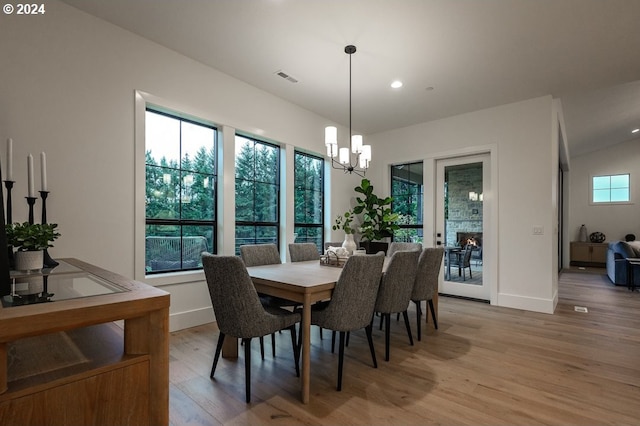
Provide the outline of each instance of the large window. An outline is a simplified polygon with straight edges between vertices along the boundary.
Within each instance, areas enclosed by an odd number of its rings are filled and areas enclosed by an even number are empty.
[[[618,175],[614,175],[592,176],[592,202],[597,204],[604,203],[626,203],[630,201],[630,174],[620,174]]]
[[[146,274],[202,268],[201,257],[202,251],[216,252],[216,182],[215,151],[217,132],[213,126],[186,119],[179,116],[147,108],[145,118],[145,149],[146,179],[145,183],[146,223],[146,243],[145,260]]]
[[[415,162],[395,165],[391,166],[391,195],[393,198],[392,209],[394,213],[400,214],[399,229],[394,232],[393,240],[401,242],[423,242],[423,162]]]
[[[320,253],[323,251],[323,207],[324,193],[323,189],[324,185],[323,181],[324,175],[324,162],[322,158],[296,151],[294,155],[294,161],[295,165],[294,172],[294,187],[295,195],[294,199],[295,207],[294,231],[296,235],[296,242],[310,242],[316,244]]]
[[[239,255],[239,246],[245,244],[254,244],[273,243],[279,246],[279,214],[280,150],[276,145],[237,135],[235,143],[236,227],[235,233],[236,239],[235,253]]]

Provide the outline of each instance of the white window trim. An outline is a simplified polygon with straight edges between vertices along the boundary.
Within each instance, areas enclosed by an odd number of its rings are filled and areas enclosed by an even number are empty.
[[[632,178],[630,172],[620,172],[618,173],[604,173],[594,174],[590,175],[589,182],[589,205],[594,206],[600,206],[623,205],[628,205],[635,204],[633,200],[632,183]],[[618,176],[621,175],[629,175],[629,201],[601,202],[593,202],[593,181],[594,177],[605,177]]]

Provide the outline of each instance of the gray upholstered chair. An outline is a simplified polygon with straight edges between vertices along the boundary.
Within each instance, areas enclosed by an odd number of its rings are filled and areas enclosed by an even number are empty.
[[[421,243],[399,242],[391,242],[389,248],[387,252],[387,256],[390,257],[397,251],[421,251],[423,247]]]
[[[342,376],[344,356],[345,336],[347,332],[353,331],[365,328],[374,367],[378,368],[372,339],[371,326],[375,303],[380,283],[384,259],[384,255],[363,255],[361,256],[351,256],[345,264],[334,290],[330,301],[320,306],[314,305],[311,315],[311,323],[327,329],[339,332],[339,356],[337,390],[342,390]]]
[[[315,260],[319,260],[320,254],[317,246],[313,243],[292,243],[288,245],[290,257],[292,262],[297,262]]]
[[[204,253],[202,257],[204,271],[218,327],[220,331],[210,375],[213,378],[224,340],[226,335],[241,338],[244,344],[245,362],[245,374],[246,402],[250,402],[251,338],[256,337],[261,337],[286,328],[290,330],[294,354],[296,373],[299,377],[298,350],[296,339],[295,324],[301,320],[300,314],[273,307],[265,308],[261,303],[251,279],[241,259],[235,256],[220,256]]]
[[[433,298],[437,290],[438,286],[439,274],[444,254],[444,248],[440,247],[436,248],[426,248],[422,250],[419,258],[413,290],[411,296],[411,300],[416,304],[417,326],[417,330],[418,340],[421,341],[421,301],[427,301],[425,316],[428,323],[428,314],[430,308],[435,329],[438,329],[438,324],[433,302]]]
[[[412,250],[401,250],[394,252],[390,258],[385,272],[383,273],[375,305],[374,311],[380,314],[381,318],[381,325],[383,320],[385,321],[385,360],[389,362],[390,330],[390,317],[392,313],[402,313],[409,338],[410,344],[414,344],[408,317],[407,308],[411,300],[411,295],[413,290],[420,251]]]

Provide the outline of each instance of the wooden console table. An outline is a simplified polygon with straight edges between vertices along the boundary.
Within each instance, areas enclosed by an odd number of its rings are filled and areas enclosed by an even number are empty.
[[[62,259],[59,266],[43,274],[13,275],[17,294],[19,286],[38,285],[38,279],[47,284],[48,291],[40,293],[41,297],[54,293],[46,303],[29,303],[19,306],[10,295],[4,298],[0,307],[0,425],[17,425],[169,425],[168,329],[169,296],[166,292],[75,259]],[[113,321],[123,320],[124,328]]]

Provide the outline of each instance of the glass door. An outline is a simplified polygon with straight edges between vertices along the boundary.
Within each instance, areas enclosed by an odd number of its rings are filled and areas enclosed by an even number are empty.
[[[485,210],[484,195],[490,190],[490,154],[483,154],[438,160],[436,164],[437,177],[436,200],[436,244],[445,247],[444,280],[439,291],[445,294],[484,300],[490,300],[490,289],[483,270],[488,260],[484,251],[485,237],[483,231],[488,220]]]

